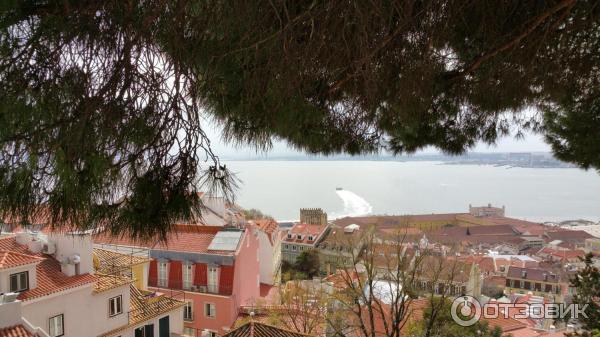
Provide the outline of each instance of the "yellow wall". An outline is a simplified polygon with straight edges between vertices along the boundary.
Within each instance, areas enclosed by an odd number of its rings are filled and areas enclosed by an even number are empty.
[[[139,264],[132,267],[132,275],[135,281],[134,280],[134,285],[137,289],[146,290],[144,286],[145,282],[144,281],[146,276],[144,271],[146,263],[141,263],[143,264]]]

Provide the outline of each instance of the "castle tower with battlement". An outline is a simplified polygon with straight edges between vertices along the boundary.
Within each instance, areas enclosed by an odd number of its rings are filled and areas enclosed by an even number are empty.
[[[320,208],[301,208],[300,211],[300,223],[308,224],[323,225],[327,225],[327,214]]]

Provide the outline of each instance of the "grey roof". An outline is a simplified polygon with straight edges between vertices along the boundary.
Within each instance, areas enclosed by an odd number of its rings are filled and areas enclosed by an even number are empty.
[[[221,231],[216,234],[208,247],[208,250],[231,251],[235,251],[237,249],[242,233],[241,231]]]

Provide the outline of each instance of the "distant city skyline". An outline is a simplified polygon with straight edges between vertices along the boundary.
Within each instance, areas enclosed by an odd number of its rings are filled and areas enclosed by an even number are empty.
[[[221,131],[218,127],[211,124],[205,131],[211,142],[212,149],[218,156],[226,158],[234,158],[241,157],[245,158],[254,157],[260,158],[279,157],[311,156],[303,152],[290,148],[285,141],[274,141],[272,148],[268,151],[257,151],[252,147],[248,145],[238,146],[228,144],[222,140]],[[468,152],[490,152],[494,153],[511,152],[551,152],[550,146],[544,142],[542,134],[526,133],[523,138],[517,139],[513,136],[509,136],[499,139],[496,145],[488,145],[481,142]],[[433,147],[429,147],[415,153],[415,155],[424,154],[436,154],[441,152]]]

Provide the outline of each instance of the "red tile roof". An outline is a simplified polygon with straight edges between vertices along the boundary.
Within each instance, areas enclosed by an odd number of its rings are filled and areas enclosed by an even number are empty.
[[[315,243],[320,235],[321,235],[328,226],[309,224],[297,223],[289,230],[288,234],[292,234],[292,238],[285,237],[285,242],[300,243]],[[313,240],[311,241],[308,240],[308,236],[313,236]],[[302,239],[298,239],[298,235],[302,235]]]
[[[30,332],[21,325],[17,325],[13,326],[4,328],[0,328],[0,337],[36,337],[37,335]]]
[[[166,242],[156,241],[145,241],[133,240],[124,236],[112,236],[108,233],[95,234],[92,239],[96,243],[112,244],[116,245],[144,247],[157,250],[164,250],[184,252],[205,253],[212,253],[222,255],[232,255],[236,252],[226,251],[209,251],[208,247],[217,233],[224,228],[221,226],[206,226],[184,225],[177,225],[174,232],[168,233]]]
[[[20,293],[18,299],[25,301],[45,296],[62,291],[88,284],[92,284],[97,281],[97,277],[90,274],[84,274],[73,276],[68,276],[61,272],[60,263],[52,257],[40,253],[36,254],[31,254],[28,250],[26,246],[17,243],[15,237],[12,236],[0,239],[0,249],[23,254],[30,254],[43,260],[36,266],[37,282],[37,287]]]
[[[275,220],[269,219],[261,219],[257,220],[251,220],[250,222],[254,223],[260,230],[268,234],[272,234],[277,231],[279,227],[277,222]]]
[[[497,317],[491,318],[485,317],[482,319],[488,323],[490,327],[497,327],[501,328],[503,332],[509,332],[520,329],[524,328],[528,325],[515,319],[509,317],[505,317],[503,314],[499,314]]]
[[[350,284],[358,281],[359,277],[358,273],[354,271],[349,272],[345,270],[339,270],[334,274],[332,274],[322,279],[326,282],[331,282],[334,287],[338,289],[343,289],[347,288]]]
[[[42,258],[26,254],[23,254],[6,250],[0,250],[0,269],[4,269],[16,267],[29,264],[40,262],[43,260]]]
[[[552,272],[543,269],[533,268],[519,268],[521,267],[510,266],[507,273],[507,278],[520,279],[537,281],[554,282],[560,282],[560,276]],[[523,277],[523,272],[525,273],[525,277]]]
[[[273,245],[273,241],[279,230],[279,226],[277,222],[275,220],[271,219],[260,219],[258,220],[251,220],[250,223],[254,223],[258,229],[266,233],[271,244],[272,245]]]
[[[304,337],[309,335],[293,331],[277,327],[263,323],[254,321],[250,321],[232,330],[222,337]]]
[[[596,238],[585,231],[581,230],[559,230],[557,231],[552,231],[545,234],[549,241],[558,240],[565,242],[579,242],[583,243],[585,239],[592,238]]]

